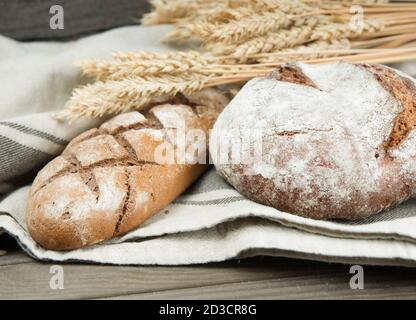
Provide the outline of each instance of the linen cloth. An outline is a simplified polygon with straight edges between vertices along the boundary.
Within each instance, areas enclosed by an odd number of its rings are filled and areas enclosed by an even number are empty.
[[[190,189],[167,208],[149,220],[141,227],[121,237],[87,248],[65,252],[45,250],[34,242],[26,231],[25,210],[29,186],[37,170],[59,153],[72,138],[84,130],[98,125],[101,120],[87,120],[71,125],[56,122],[51,116],[55,110],[61,109],[69,97],[72,89],[86,82],[72,63],[77,59],[108,56],[114,51],[142,50],[161,51],[169,49],[158,42],[169,26],[145,27],[141,25],[116,29],[76,41],[64,43],[19,43],[0,36],[0,195],[0,229],[15,237],[24,250],[36,259],[61,262],[72,261],[126,265],[172,265],[204,263],[258,255],[271,255],[347,263],[416,266],[416,200],[410,200],[398,207],[365,220],[354,222],[318,221],[300,217],[252,202],[242,196],[217,175],[214,168],[209,169]],[[416,77],[416,63],[411,62],[395,66]]]

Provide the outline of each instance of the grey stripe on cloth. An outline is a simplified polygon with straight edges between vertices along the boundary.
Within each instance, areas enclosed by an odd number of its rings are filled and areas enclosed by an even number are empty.
[[[40,165],[45,163],[53,157],[52,155],[18,143],[6,137],[0,135],[0,181],[4,181],[14,177],[19,176],[32,170]]]
[[[416,217],[416,210],[412,210],[416,205],[416,199],[410,199],[399,207],[403,210],[389,210],[362,220],[352,221],[338,221],[338,223],[348,225],[365,225],[385,221],[392,221],[412,217]],[[186,195],[195,195],[217,190],[233,190],[233,188],[221,177],[217,174],[213,168],[206,173],[187,191]],[[199,206],[224,204],[247,200],[246,198],[240,195],[233,196],[224,196],[217,199],[197,200],[191,200],[187,196],[185,200],[181,197],[174,201],[175,204],[192,205]]]
[[[69,141],[60,138],[48,133],[35,129],[15,123],[6,121],[0,121],[0,125],[6,126],[20,131],[24,133],[29,134],[40,137],[55,143],[63,146],[68,145]]]
[[[416,199],[411,199],[401,204],[400,208],[403,209],[408,208],[408,210],[400,210],[400,211],[393,209],[394,210],[385,211],[373,216],[371,216],[365,219],[353,221],[340,221],[339,223],[347,224],[352,225],[366,225],[386,221],[391,221],[408,218],[416,217],[416,210],[413,209],[416,207]]]
[[[37,245],[12,217],[5,215],[0,215],[0,230],[7,225],[7,232],[17,239],[23,248],[34,258],[45,261],[98,263],[124,265],[183,265],[221,261],[233,258],[255,256],[273,250],[273,255],[318,260],[329,262],[354,263],[376,265],[394,265],[412,267],[416,267],[416,247],[409,243],[380,240],[345,239],[328,237],[321,235],[284,227],[267,220],[256,218],[251,218],[229,222],[193,232],[178,233],[138,241],[96,245],[83,249],[64,252],[45,250]]]
[[[197,201],[183,200],[177,199],[179,200],[174,201],[174,204],[190,205],[205,206],[210,205],[214,205],[227,204],[235,202],[247,200],[248,199],[242,196],[235,196],[233,197],[229,197],[213,200]]]

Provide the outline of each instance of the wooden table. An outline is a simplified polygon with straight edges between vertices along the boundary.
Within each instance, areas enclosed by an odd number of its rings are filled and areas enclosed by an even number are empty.
[[[416,269],[377,267],[364,267],[365,276],[364,281],[366,287],[362,290],[352,290],[349,286],[350,277],[348,265],[332,264],[281,258],[261,257],[204,265],[177,267],[143,267],[139,266],[127,267],[100,265],[63,264],[64,276],[64,290],[51,290],[49,283],[51,278],[50,269],[54,264],[37,262],[22,252],[10,238],[3,235],[0,239],[0,250],[7,249],[7,254],[0,257],[0,299],[31,299],[35,298],[48,299],[335,299],[416,299]]]

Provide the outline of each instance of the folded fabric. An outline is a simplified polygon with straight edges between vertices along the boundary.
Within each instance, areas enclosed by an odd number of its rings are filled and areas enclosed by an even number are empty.
[[[317,221],[296,216],[249,201],[230,188],[212,169],[193,186],[165,210],[146,222],[143,226],[121,237],[105,243],[82,249],[66,252],[59,252],[46,250],[36,244],[26,232],[24,209],[29,187],[22,188],[12,194],[0,204],[0,211],[11,213],[0,215],[0,227],[15,237],[26,251],[36,259],[58,261],[77,261],[114,264],[149,264],[170,265],[204,263],[261,254],[285,256],[336,262],[391,265],[416,266],[416,214],[416,201],[411,201],[394,210],[365,221],[350,223]]]
[[[211,169],[183,195],[167,208],[137,229],[123,236],[95,246],[68,252],[57,252],[43,249],[32,240],[26,230],[25,217],[26,202],[29,186],[17,187],[21,183],[29,183],[38,168],[61,151],[68,141],[83,130],[97,125],[101,120],[86,120],[73,125],[58,123],[51,116],[53,111],[62,108],[74,87],[86,82],[72,64],[76,59],[98,56],[108,56],[112,51],[127,50],[167,50],[157,42],[169,26],[146,27],[137,26],[116,29],[69,43],[18,43],[0,36],[0,71],[2,75],[0,86],[8,89],[0,91],[0,193],[4,194],[0,206],[0,228],[15,237],[27,253],[40,260],[64,261],[77,261],[116,264],[161,264],[170,265],[202,263],[262,254],[349,263],[416,266],[416,200],[411,200],[392,210],[361,221],[351,222],[329,221],[317,221],[293,215],[249,201],[233,189]],[[395,66],[406,72],[415,72],[415,62]]]
[[[0,194],[10,191],[20,185],[33,179],[33,173],[60,152],[69,140],[81,132],[98,125],[101,120],[85,120],[70,125],[53,120],[52,115],[56,110],[62,109],[74,88],[86,83],[87,79],[83,78],[78,68],[73,65],[76,60],[97,57],[108,57],[115,51],[147,50],[152,51],[162,51],[168,49],[157,41],[163,33],[169,30],[169,26],[161,26],[145,28],[136,26],[121,28],[72,42],[36,42],[22,43],[0,36],[0,154]]]

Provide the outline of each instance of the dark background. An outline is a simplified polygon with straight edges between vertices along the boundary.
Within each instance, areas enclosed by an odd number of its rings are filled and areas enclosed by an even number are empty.
[[[150,10],[148,0],[0,0],[0,34],[19,40],[68,40],[92,33],[120,26],[136,24],[138,19],[146,12]],[[51,30],[49,26],[50,17],[49,10],[52,5],[60,5],[64,8],[65,26],[65,30]],[[401,0],[399,1],[414,2],[416,0]]]
[[[137,20],[142,16],[142,14],[149,11],[150,7],[147,0],[0,0],[0,34],[6,36],[19,40],[66,40],[99,31],[125,25],[138,24]],[[49,12],[51,5],[61,5],[64,10],[64,30],[51,30],[49,26],[49,21],[52,16]]]

